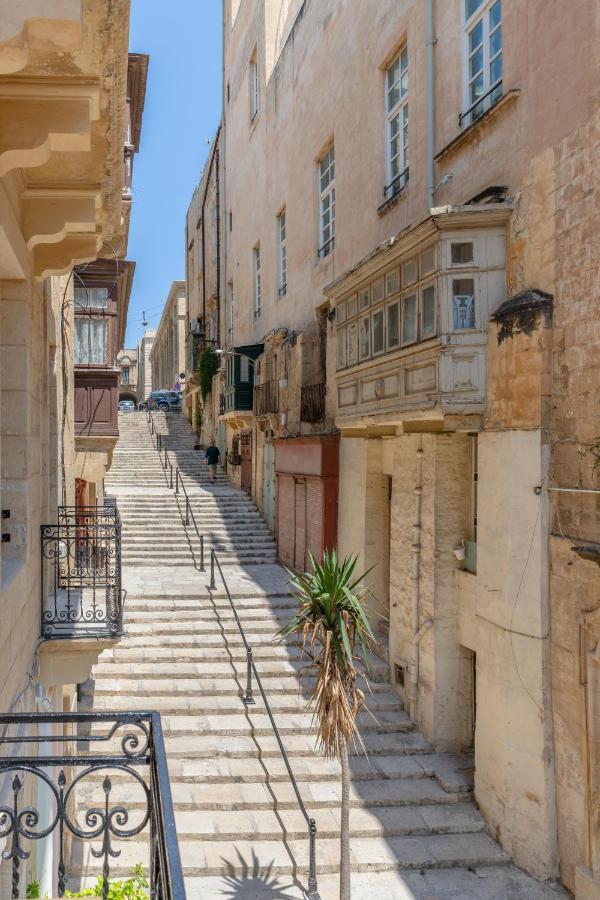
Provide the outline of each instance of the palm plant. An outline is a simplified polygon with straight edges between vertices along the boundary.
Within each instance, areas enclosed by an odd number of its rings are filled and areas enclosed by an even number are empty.
[[[326,550],[320,565],[310,553],[312,572],[298,573],[289,572],[291,590],[299,603],[298,611],[278,634],[283,639],[295,634],[302,636],[302,648],[311,661],[308,668],[316,670],[316,686],[308,702],[318,723],[319,744],[327,758],[336,758],[340,761],[342,778],[340,851],[340,899],[350,899],[350,789],[349,742],[353,742],[356,749],[364,749],[357,722],[358,714],[364,706],[364,692],[358,688],[354,654],[357,648],[366,663],[367,640],[373,636],[362,600],[366,592],[364,580],[368,572],[355,576],[357,556],[347,556],[339,563],[335,549],[330,553]]]

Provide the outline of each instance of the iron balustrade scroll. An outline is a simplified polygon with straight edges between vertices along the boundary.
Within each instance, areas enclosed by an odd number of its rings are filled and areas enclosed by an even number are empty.
[[[58,885],[58,897],[63,897],[68,887],[72,890],[82,878],[102,876],[102,899],[108,900],[113,863],[121,855],[120,842],[136,839],[136,851],[146,854],[139,861],[147,874],[151,900],[185,900],[186,896],[175,823],[160,714],[156,712],[108,713],[41,713],[0,715],[0,838],[6,841],[1,857],[12,865],[12,898],[23,897],[21,863],[29,859],[36,841],[52,841],[52,849],[45,857],[56,862],[53,879]],[[91,844],[89,860],[97,859],[100,872],[76,872],[86,844]]]
[[[169,488],[174,489],[175,495],[178,495],[181,489],[185,499],[184,525],[187,529],[192,521],[200,546],[200,571],[205,571],[204,542],[204,536],[199,529],[195,517],[183,480],[180,468],[171,463],[167,448],[162,446],[162,435],[156,431],[151,413],[148,409],[148,419],[151,436],[156,436],[156,448],[159,454],[159,459]]]
[[[246,688],[242,702],[247,706],[255,704],[252,682],[253,676],[261,696],[268,716],[301,812],[307,825],[309,844],[309,870],[306,897],[310,900],[320,900],[316,872],[316,844],[317,828],[315,819],[309,815],[301,795],[284,745],[278,729],[253,658],[252,649],[248,642],[242,625],[237,612],[215,550],[211,548],[211,578],[209,589],[214,592],[217,587],[215,577],[217,569],[219,574],[246,652]]]
[[[121,523],[116,502],[102,506],[59,506],[57,524],[41,525],[41,635],[45,639],[84,637],[116,638],[123,634],[123,596],[121,584]]]

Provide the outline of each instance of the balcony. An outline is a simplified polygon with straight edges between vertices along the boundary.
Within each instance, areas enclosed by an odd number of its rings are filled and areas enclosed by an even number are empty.
[[[323,382],[313,385],[304,385],[301,389],[301,413],[300,417],[302,422],[314,423],[322,421],[325,417],[325,406],[326,386]]]
[[[78,438],[90,437],[97,438],[112,438],[116,441],[118,434],[118,419],[119,369],[85,369],[75,369],[74,396],[75,422],[75,433]]]
[[[225,409],[223,415],[235,427],[243,427],[243,423],[252,418],[253,413],[254,379],[255,360],[263,351],[263,344],[255,344],[235,348],[226,359],[224,398]]]
[[[186,900],[160,715],[154,712],[78,713],[0,714],[0,781],[6,794],[5,805],[0,808],[0,830],[5,842],[4,857],[12,867],[12,897],[26,895],[21,863],[34,855],[39,844],[45,844],[43,856],[54,870],[38,872],[46,882],[57,882],[59,896],[83,886],[83,878],[100,878],[102,897],[108,898],[109,878],[131,878],[131,871],[123,856],[141,864],[148,886],[149,896],[170,900]]]
[[[272,380],[254,386],[254,414],[256,417],[265,416],[269,414],[277,414],[279,410],[279,395],[278,391],[279,387],[278,381]]]
[[[121,585],[121,523],[116,506],[92,507],[61,507],[59,509],[58,524],[41,526],[42,609],[41,614],[41,635],[46,640],[86,638],[115,640],[123,634],[123,609]]]

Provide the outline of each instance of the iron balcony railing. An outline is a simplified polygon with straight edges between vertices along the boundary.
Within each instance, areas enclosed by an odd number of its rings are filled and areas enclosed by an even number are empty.
[[[409,178],[409,167],[407,166],[406,168],[393,178],[389,184],[385,185],[383,193],[386,201],[392,199],[407,185]]]
[[[467,127],[472,124],[500,100],[503,94],[503,83],[500,79],[484,94],[479,98],[463,113],[459,115],[459,127]]]
[[[263,416],[272,413],[277,413],[279,409],[279,386],[278,381],[272,380],[254,386],[254,416]]]
[[[219,397],[219,415],[223,415],[225,412],[225,397],[223,393],[221,393]]]
[[[210,556],[210,591],[216,591],[216,571],[218,570],[224,589],[233,613],[246,653],[246,687],[242,702],[247,706],[254,704],[253,689],[253,678],[260,693],[276,739],[301,812],[307,824],[309,847],[309,867],[306,897],[310,900],[320,900],[316,872],[316,845],[317,829],[315,819],[310,816],[303,801],[275,720],[253,659],[252,649],[247,640],[243,627],[239,618],[215,550],[211,547]],[[200,533],[185,489],[179,467],[173,468],[169,461],[168,451],[163,445],[162,437],[156,430],[152,414],[148,409],[147,414],[150,433],[155,443],[168,485],[177,493],[179,488],[183,488],[186,501],[185,526],[188,527],[191,520],[200,539],[201,555],[201,570],[204,570],[204,537]],[[190,549],[193,556],[193,550],[190,543]]]
[[[304,385],[301,389],[301,421],[312,423],[322,421],[325,417],[325,406],[326,386],[323,382],[315,385]]]
[[[135,861],[143,865],[152,900],[185,900],[186,895],[178,844],[160,715],[155,712],[110,712],[102,713],[41,713],[0,715],[0,838],[6,839],[2,857],[12,865],[12,899],[25,896],[21,864],[29,858],[37,842],[47,841],[45,858],[53,869],[51,880],[57,882],[59,898],[68,890],[79,889],[83,878],[102,878],[102,899],[108,900],[111,876],[129,877],[132,872],[124,871],[118,859],[127,841],[135,840]]]
[[[41,525],[41,636],[46,639],[86,637],[101,638],[117,638],[123,633],[123,603],[121,583],[121,523],[116,503],[91,507],[59,506],[57,524]]]

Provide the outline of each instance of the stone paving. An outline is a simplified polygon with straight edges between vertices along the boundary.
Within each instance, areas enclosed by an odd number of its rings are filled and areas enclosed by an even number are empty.
[[[117,496],[123,522],[124,548],[123,584],[127,591],[124,640],[103,653],[84,692],[86,704],[95,709],[157,709],[162,713],[181,854],[189,899],[238,898],[303,898],[308,865],[307,827],[298,807],[260,695],[252,708],[241,704],[245,683],[245,651],[220,580],[211,592],[208,572],[199,571],[197,540],[183,524],[181,501],[167,485],[142,415],[121,416],[121,435],[110,475],[109,491]],[[373,657],[368,705],[372,713],[361,716],[361,730],[369,756],[351,758],[353,900],[379,897],[394,900],[513,900],[545,900],[567,896],[560,889],[539,883],[516,869],[489,835],[472,796],[472,761],[467,757],[436,752],[413,727],[388,683],[385,665]],[[264,535],[262,521],[247,497],[224,483],[209,486],[201,458],[187,453],[192,436],[185,420],[172,415],[156,417],[173,457],[185,466],[185,481],[199,525],[207,530],[207,546],[217,546],[233,601],[242,620],[305,803],[318,825],[317,860],[321,899],[332,900],[338,895],[340,768],[316,752],[312,718],[305,705],[312,684],[297,647],[274,642],[273,637],[295,607],[283,569],[275,563],[274,543]],[[145,855],[144,846],[125,843],[112,871],[125,874]],[[132,805],[131,784],[117,782],[114,793]]]

